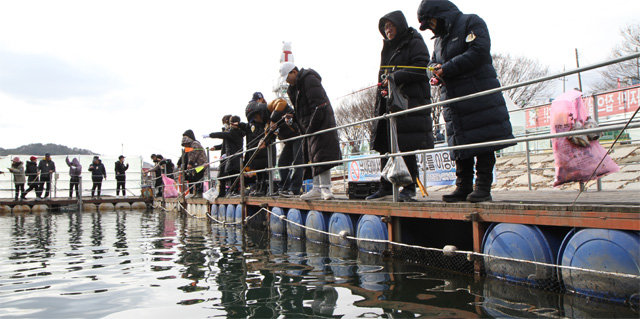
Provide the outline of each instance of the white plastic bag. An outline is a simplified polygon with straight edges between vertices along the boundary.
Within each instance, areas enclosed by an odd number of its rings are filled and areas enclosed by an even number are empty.
[[[219,192],[216,184],[216,187],[211,187],[210,189],[203,193],[203,198],[207,200],[208,202],[213,203],[218,196]]]
[[[391,157],[381,172],[381,176],[389,182],[398,186],[406,186],[413,183],[413,179],[408,169],[404,160],[402,156]],[[391,130],[393,130],[395,139],[393,142],[397,145],[397,132],[395,123],[394,119],[390,121]]]

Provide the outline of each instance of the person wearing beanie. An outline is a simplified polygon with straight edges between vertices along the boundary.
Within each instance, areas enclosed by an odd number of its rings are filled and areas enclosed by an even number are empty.
[[[304,134],[308,134],[335,127],[336,123],[333,110],[328,97],[322,85],[320,75],[312,69],[299,69],[291,62],[286,62],[281,65],[280,74],[290,86],[287,91],[288,96],[294,107],[295,115],[287,115],[295,120]],[[341,160],[342,158],[337,131],[335,130],[304,138],[303,154],[305,163],[319,163],[323,162]],[[306,168],[306,176],[313,176],[313,189],[299,197],[304,200],[319,199],[327,200],[334,198],[331,188],[331,180],[330,169],[339,164],[325,164]]]
[[[81,176],[82,170],[82,166],[79,161],[75,156],[70,162],[68,155],[65,159],[66,164],[69,166],[70,183],[69,184],[69,197],[71,200],[73,193],[74,188],[76,192],[76,198],[80,198],[79,191],[79,187]]]
[[[269,118],[266,101],[260,92],[256,92],[245,108],[245,113],[248,123],[245,127],[246,137],[246,148],[249,149],[257,147],[264,136]],[[248,151],[245,153],[244,164],[251,170],[256,170],[268,168],[268,153],[266,148],[258,148],[254,157],[254,151]],[[251,196],[266,196],[268,189],[268,172],[256,173],[255,184],[251,186],[252,190],[249,194]],[[249,163],[248,161],[253,155],[253,160]]]
[[[126,195],[125,190],[126,176],[126,172],[129,168],[129,164],[124,164],[125,157],[121,154],[118,159],[115,163],[115,168],[116,184],[117,182],[116,189],[116,197],[119,196],[120,189],[122,192],[122,196],[125,197]]]
[[[500,83],[492,62],[489,31],[484,20],[475,14],[464,14],[449,0],[422,0],[418,10],[418,19],[420,23],[420,30],[430,29],[435,38],[434,51],[431,61],[432,74],[441,84],[439,88],[442,100],[448,100],[500,87]],[[455,146],[502,140],[513,139],[512,128],[506,103],[501,92],[491,94],[448,104],[443,108],[448,146]],[[496,160],[494,152],[516,144],[502,144],[498,145],[455,150],[451,152],[456,162],[456,188],[453,192],[442,196],[444,202],[468,201],[472,202],[491,201],[491,185],[493,181],[493,170]],[[474,164],[476,177],[474,188]]]
[[[40,176],[40,181],[39,186],[42,191],[46,187],[44,194],[44,198],[48,198],[50,196],[51,184],[51,175],[56,172],[55,163],[51,159],[50,153],[46,153],[44,159],[40,161],[38,165],[38,169]]]
[[[26,173],[28,187],[23,194],[23,199],[31,190],[35,190],[37,200],[41,198],[42,191],[40,187],[38,169],[37,157],[31,156],[29,161],[26,164],[25,175]]]
[[[401,11],[394,11],[385,15],[379,20],[378,29],[383,38],[383,42],[378,80],[381,84],[377,89],[374,110],[374,116],[380,116],[397,111],[390,106],[387,98],[390,87],[391,80],[399,92],[393,92],[404,95],[407,99],[409,109],[430,103],[430,90],[428,86],[427,67],[429,60],[429,53],[424,40],[417,30],[408,26],[405,16]],[[430,149],[434,147],[431,112],[424,110],[395,117],[397,132],[398,150],[404,152],[421,149]],[[382,154],[395,152],[390,148],[389,119],[382,119],[374,123],[371,136],[371,142],[372,148]],[[415,201],[418,172],[417,160],[415,155],[402,156],[414,183],[404,186],[398,195],[398,201]],[[366,200],[380,200],[391,199],[393,192],[393,184],[381,177],[379,189],[373,194],[367,197]],[[380,158],[380,167],[384,168],[389,158]]]
[[[195,196],[196,197],[202,197],[203,189],[202,180],[206,172],[206,168],[208,167],[208,159],[204,149],[200,142],[195,139],[195,133],[189,129],[183,133],[181,144],[184,148],[184,159],[182,162],[185,167],[185,177],[189,185],[189,197]]]
[[[105,181],[107,177],[105,168],[98,156],[94,156],[93,160],[91,165],[90,165],[88,170],[92,172],[92,180],[93,184],[91,192],[91,196],[93,199],[97,189],[97,197],[101,197],[101,189],[103,178]]]
[[[21,200],[25,199],[25,195],[26,196],[24,187],[25,181],[25,175],[24,168],[23,164],[18,157],[14,157],[11,164],[11,167],[8,168],[11,173],[13,174],[15,187],[15,201]]]

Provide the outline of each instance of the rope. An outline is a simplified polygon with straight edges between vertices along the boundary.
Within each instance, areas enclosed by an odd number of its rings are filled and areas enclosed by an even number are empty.
[[[379,239],[360,238],[353,236],[349,236],[344,233],[340,234],[335,234],[311,228],[306,226],[289,220],[283,215],[278,215],[266,208],[262,208],[261,211],[263,210],[270,214],[278,217],[279,219],[303,228],[306,230],[311,230],[323,234],[344,239],[377,243],[388,244],[401,247],[422,250],[438,252],[445,254],[459,254],[466,255],[468,260],[472,256],[487,258],[493,258],[508,261],[518,262],[531,264],[539,266],[552,267],[552,268],[557,267],[563,269],[588,272],[597,274],[617,276],[627,278],[640,280],[640,275],[619,273],[569,266],[564,266],[540,262],[506,257],[497,256],[470,251],[456,250],[449,250],[445,251],[444,249],[419,246]]]

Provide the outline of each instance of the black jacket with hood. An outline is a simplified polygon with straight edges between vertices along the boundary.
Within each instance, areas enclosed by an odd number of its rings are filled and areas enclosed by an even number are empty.
[[[100,159],[97,164],[93,163],[90,165],[88,170],[92,172],[92,181],[96,182],[100,182],[103,178],[106,179],[106,170]]]
[[[228,130],[219,132],[210,133],[209,137],[223,139],[221,154],[226,154],[227,158],[222,163],[220,167],[220,173],[227,175],[236,174],[240,171],[242,160],[242,154],[231,157],[232,155],[242,151],[243,149],[243,137],[245,136],[245,132],[240,128],[231,126]]]
[[[408,99],[409,108],[430,104],[430,92],[426,68],[429,62],[429,54],[428,49],[422,37],[414,28],[408,27],[406,19],[401,11],[394,11],[383,16],[379,21],[379,30],[384,38],[378,80],[381,81],[382,74],[388,74]],[[398,143],[400,151],[407,151],[433,148],[432,120],[430,110],[424,110],[397,117]],[[381,120],[374,124],[372,134],[372,148],[381,153],[389,152],[388,120]],[[382,97],[379,88],[376,96],[375,117],[391,112],[387,107],[387,99]],[[388,20],[396,26],[397,33],[393,40],[387,39],[383,27]]]
[[[438,19],[435,35],[434,53],[431,60],[432,64],[441,64],[443,73],[441,91],[441,99],[450,99],[500,87],[496,72],[493,66],[490,51],[490,37],[485,21],[475,14],[463,14],[452,2],[445,0],[423,0],[418,11],[418,16],[421,21],[431,18]],[[500,92],[445,105],[443,113],[446,124],[448,144],[452,146],[514,138],[505,101]],[[503,145],[453,151],[454,159],[465,159],[479,154],[504,148],[515,144]]]
[[[36,182],[37,182],[38,164],[35,162],[31,161],[27,161],[26,164],[25,174],[28,180],[29,185],[30,184]]]
[[[289,87],[287,93],[294,107],[295,113],[295,119],[303,134],[312,133],[337,126],[336,125],[334,113],[328,97],[321,83],[321,78],[319,74],[312,69],[302,69],[298,72],[295,84]],[[315,163],[338,160],[342,159],[339,143],[337,131],[332,131],[309,137],[304,139],[304,161]],[[326,164],[328,165],[313,166],[311,170],[313,177],[339,164]]]
[[[249,149],[257,147],[260,141],[265,135],[265,131],[266,123],[269,119],[269,112],[267,108],[267,104],[252,100],[248,104],[245,110],[245,114],[248,122],[246,125],[242,125],[245,131],[246,137],[246,148]],[[252,161],[248,166],[251,169],[262,169],[267,168],[268,160],[267,148],[256,150],[257,153]],[[246,165],[255,151],[250,151],[245,154],[244,160]],[[260,121],[256,118],[260,116]]]

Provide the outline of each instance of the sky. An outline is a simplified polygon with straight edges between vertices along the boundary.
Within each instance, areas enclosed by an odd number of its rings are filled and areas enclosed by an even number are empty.
[[[377,28],[380,17],[394,10],[402,10],[410,25],[417,29],[416,12],[420,1],[300,1],[80,1],[0,1],[0,147],[11,148],[30,143],[53,143],[88,149],[106,156],[144,156],[157,152],[171,158],[179,157],[181,135],[187,129],[192,129],[205,146],[217,145],[221,140],[203,139],[201,135],[220,130],[223,114],[236,114],[244,117],[244,110],[254,91],[262,91],[268,101],[273,99],[283,41],[291,42],[296,65],[318,71],[334,107],[339,105],[344,95],[375,83],[383,39]],[[492,39],[492,51],[535,59],[555,72],[575,68],[575,48],[579,49],[581,66],[606,60],[615,46],[622,41],[619,30],[626,25],[639,23],[640,1],[623,0],[597,1],[565,1],[459,0],[453,2],[465,13],[476,13],[487,22]],[[424,31],[423,35],[431,53],[433,46],[431,31]],[[591,72],[583,80],[586,91],[590,81],[597,79],[597,73]],[[577,87],[577,80],[573,76],[567,83],[567,87]],[[556,87],[561,89],[562,81],[556,80]]]

